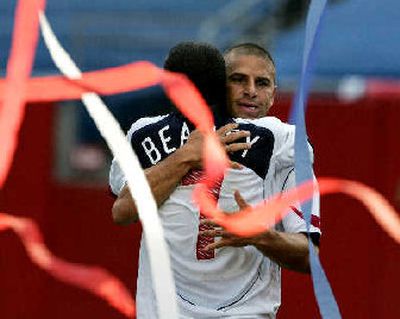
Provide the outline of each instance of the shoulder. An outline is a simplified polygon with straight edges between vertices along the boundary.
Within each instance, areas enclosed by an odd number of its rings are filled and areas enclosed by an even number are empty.
[[[280,138],[286,137],[294,134],[295,130],[295,126],[283,122],[279,119],[275,117],[265,117],[253,120],[255,125],[265,127],[269,129],[273,132],[274,136],[276,136]]]
[[[295,147],[295,142],[296,126],[282,122],[282,121],[275,117],[265,117],[259,119],[253,120],[255,124],[261,126],[266,127],[271,130],[275,138],[275,146],[274,150],[275,156],[281,159],[285,164],[285,165],[289,163],[294,165]],[[308,140],[308,150],[311,162],[314,163],[314,151],[312,146]]]
[[[250,124],[267,129],[273,134],[275,141],[276,146],[278,146],[289,143],[290,144],[294,143],[295,130],[295,126],[283,122],[279,119],[271,116],[261,118],[257,119],[244,119],[238,118],[234,119],[235,122],[241,124]]]
[[[133,133],[146,127],[152,125],[168,118],[172,114],[166,114],[164,115],[155,116],[151,117],[147,117],[141,118],[134,122],[131,126],[127,133],[129,140]]]
[[[235,123],[241,123],[246,124],[244,123],[252,124],[272,130],[275,133],[286,132],[294,130],[295,126],[283,122],[279,119],[275,117],[269,116],[268,116],[256,119],[252,119],[234,118]]]

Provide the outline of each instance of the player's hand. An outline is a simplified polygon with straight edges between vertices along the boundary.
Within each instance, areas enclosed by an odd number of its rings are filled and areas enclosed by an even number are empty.
[[[238,130],[237,129],[239,125],[236,123],[230,123],[224,126],[223,126],[216,131],[216,133],[220,138],[221,143],[225,146],[226,152],[231,153],[242,150],[250,149],[251,145],[250,143],[242,142],[235,142],[238,140],[250,136],[250,131]]]
[[[214,222],[208,219],[203,219],[200,223],[208,225],[215,226],[215,229],[202,231],[198,235],[209,237],[220,237],[221,239],[213,243],[206,246],[205,251],[228,246],[233,247],[241,247],[251,245],[255,245],[264,234],[259,235],[251,237],[240,237],[232,234],[220,227]],[[241,210],[248,208],[250,205],[244,200],[239,191],[234,191],[234,197],[236,202]]]
[[[246,137],[250,136],[250,131],[237,130],[239,124],[235,123],[230,123],[223,126],[216,131],[217,136],[219,136],[221,144],[225,149],[227,153],[238,152],[236,151],[246,150],[251,148],[251,144],[244,142],[236,142],[236,141]],[[203,137],[199,130],[194,130],[190,135],[187,142],[181,149],[185,151],[190,158],[190,163],[193,168],[202,168]],[[231,161],[231,167],[237,169],[243,168],[239,163]]]

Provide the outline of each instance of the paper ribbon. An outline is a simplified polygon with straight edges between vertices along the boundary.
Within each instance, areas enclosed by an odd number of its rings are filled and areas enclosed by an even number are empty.
[[[104,299],[115,308],[128,317],[132,318],[135,313],[135,304],[130,294],[121,281],[116,278],[107,271],[99,267],[85,265],[67,262],[53,255],[44,244],[42,236],[35,222],[27,218],[15,217],[0,212],[0,232],[9,229],[13,230],[20,238],[30,259],[39,267],[47,272],[57,279],[66,283],[86,290]]]
[[[45,4],[45,0],[38,0],[34,1],[18,1],[16,8],[14,29],[10,54],[7,65],[7,71],[3,103],[0,107],[0,136],[7,137],[1,140],[0,147],[0,154],[2,154],[2,159],[0,162],[0,189],[3,186],[12,163],[12,159],[18,142],[18,134],[25,112],[25,96],[26,82],[29,77],[31,72],[37,44],[38,34],[38,18],[37,14],[38,10],[44,10]]]
[[[150,63],[143,62],[129,65],[124,67],[82,74],[62,49],[52,34],[51,29],[47,28],[47,41],[53,42],[51,52],[59,67],[63,69],[67,66],[69,79],[54,78],[54,85],[60,87],[68,87],[68,92],[61,94],[62,88],[51,98],[76,98],[80,95],[121,166],[128,180],[128,184],[138,205],[139,214],[144,226],[145,234],[152,234],[146,238],[153,261],[159,258],[164,258],[166,253],[165,246],[154,203],[143,173],[139,168],[139,164],[116,122],[98,97],[94,93],[109,94],[142,88],[159,83],[163,86],[169,96],[186,117],[190,119],[205,135],[205,179],[195,190],[194,196],[207,216],[217,221],[233,233],[249,236],[267,230],[271,220],[278,220],[283,217],[294,199],[304,201],[312,197],[313,189],[312,181],[303,184],[296,190],[292,190],[285,196],[279,196],[250,210],[246,210],[233,215],[226,216],[217,208],[215,200],[208,196],[207,188],[211,188],[223,174],[228,162],[226,155],[213,131],[212,116],[204,101],[193,85],[184,76],[165,72]],[[356,182],[333,179],[319,179],[320,193],[343,192],[362,201],[367,207],[379,224],[396,242],[400,243],[400,225],[399,216],[383,197],[370,188]],[[296,101],[298,101],[295,116],[298,131],[296,135],[296,177],[300,180],[302,175],[309,177],[309,173],[303,173],[299,165],[302,152],[307,161],[308,156],[307,143],[305,137],[304,115],[304,103],[308,86],[311,56],[314,52],[313,45],[326,1],[312,1],[307,21],[305,51],[303,61],[302,79]],[[310,255],[315,291],[321,313],[324,318],[341,318],[333,295],[329,295],[329,287],[318,260],[311,248]],[[158,300],[161,304],[161,309],[168,309],[172,312],[160,312],[160,318],[176,318],[175,297],[174,287],[163,290],[163,281],[170,280],[170,268],[168,260],[161,269],[167,269],[164,273],[165,277],[153,273],[153,281]],[[2,108],[0,127],[5,133],[0,135],[0,146],[8,138],[15,139],[17,131],[7,129],[4,123],[13,114],[11,108]],[[30,87],[40,86],[40,80],[32,79],[28,87],[28,92],[32,92],[33,99],[46,99],[45,95]],[[148,241],[155,234],[160,240],[157,245],[151,246]],[[119,73],[122,81],[113,81],[111,75]],[[1,165],[0,175],[7,171],[8,165]],[[146,188],[141,202],[139,189]],[[3,216],[3,224],[0,223],[0,230],[6,229]],[[301,167],[312,167],[306,161]],[[121,74],[129,71],[129,79]],[[41,24],[46,24],[45,20],[43,15]],[[7,160],[12,160],[12,151],[10,155]],[[306,222],[309,218],[305,209]],[[131,183],[134,175],[135,183]],[[110,141],[115,139],[118,144]]]

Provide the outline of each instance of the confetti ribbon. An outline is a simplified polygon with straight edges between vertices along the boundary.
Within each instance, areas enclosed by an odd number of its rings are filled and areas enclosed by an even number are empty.
[[[121,282],[107,271],[102,268],[67,262],[53,255],[46,247],[43,242],[42,236],[36,224],[31,219],[14,217],[0,212],[0,232],[9,229],[13,230],[21,239],[28,255],[37,266],[46,271],[54,277],[59,280],[86,290],[104,299],[115,308],[128,317],[132,318],[135,313],[135,305],[130,293]]]
[[[310,77],[313,64],[315,62],[316,46],[319,36],[321,22],[326,5],[327,0],[311,0],[306,22],[305,37],[303,52],[303,59],[301,77],[298,91],[295,97],[290,118],[290,121],[296,125],[295,138],[295,176],[297,185],[309,180],[313,180],[313,176],[311,160],[309,154],[306,129],[305,120],[305,103],[309,91]],[[308,237],[309,255],[310,265],[313,285],[317,301],[322,318],[337,319],[341,318],[339,309],[328,280],[318,257],[315,253],[313,245],[309,235]],[[312,201],[308,201],[301,205],[307,229],[307,233],[309,233],[310,227],[312,205]]]
[[[37,0],[35,1],[18,1],[16,9],[14,29],[10,54],[7,65],[7,71],[3,103],[0,107],[0,136],[8,136],[0,144],[0,154],[2,154],[2,159],[0,162],[0,189],[3,186],[12,163],[12,159],[16,148],[19,130],[22,123],[25,111],[25,96],[26,82],[30,75],[32,68],[38,37],[38,18],[37,14],[38,10],[44,10],[45,4],[45,0]]]
[[[141,221],[148,249],[154,288],[157,300],[159,318],[177,318],[178,314],[175,289],[169,257],[161,223],[157,214],[157,206],[146,178],[138,160],[118,123],[97,94],[93,93],[84,93],[81,98],[84,105],[104,138],[119,164],[127,180],[128,186],[138,208],[139,217]],[[69,79],[78,79],[82,76],[80,71],[68,54],[62,47],[55,36],[43,12],[39,13],[42,34],[47,47],[54,62],[61,72]],[[159,267],[160,263],[163,267]]]
[[[205,179],[195,190],[194,196],[208,217],[214,219],[233,233],[244,235],[253,235],[267,230],[271,225],[265,221],[277,220],[283,217],[293,200],[306,201],[311,198],[314,190],[313,182],[308,182],[291,191],[283,197],[279,196],[250,210],[245,210],[234,215],[225,216],[217,207],[214,199],[208,196],[207,188],[211,188],[223,174],[228,165],[228,160],[213,130],[212,115],[199,93],[185,76],[162,71],[149,63],[133,64],[128,67],[137,68],[127,82],[133,81],[132,90],[160,83],[177,106],[205,135]],[[108,94],[125,89],[123,83],[112,84],[110,80],[100,85],[100,74],[104,75],[107,71],[99,71],[92,74],[91,80],[82,74],[58,43],[42,14],[41,19],[43,32],[57,65],[67,73],[70,79],[63,82],[72,90],[68,94],[81,96],[88,110],[116,157],[128,180],[128,184],[138,205],[139,214],[146,233],[161,239],[155,247],[151,246],[149,251],[155,259],[167,257],[164,266],[166,277],[161,278],[160,273],[154,275],[153,281],[159,304],[166,311],[160,311],[160,318],[175,318],[177,313],[176,309],[174,287],[167,286],[174,283],[170,277],[170,268],[164,240],[156,213],[156,208],[147,184],[138,162],[115,120],[96,94],[90,92],[105,90]],[[383,197],[370,188],[356,182],[333,179],[319,179],[320,194],[342,192],[361,200],[367,207],[376,220],[395,241],[400,243],[400,225],[399,216]],[[315,36],[325,3],[312,1],[307,23],[313,22],[313,32],[307,32],[305,50],[311,56],[310,34]],[[324,307],[332,301],[321,290],[315,289],[322,316],[328,318],[341,318],[338,311]],[[308,77],[303,75],[299,98],[304,103]],[[8,137],[15,138],[16,131],[5,130],[5,134],[0,136],[0,146]],[[145,188],[143,203],[140,197],[139,188]],[[317,279],[313,276],[315,288],[324,278]],[[0,230],[10,227],[5,224],[3,215]],[[1,116],[7,118],[12,110],[8,109]],[[7,166],[0,166],[0,174],[7,170]],[[303,74],[309,72],[309,67],[303,66]],[[314,264],[312,268],[314,273],[319,266]],[[135,179],[135,185],[130,181],[133,175]],[[305,115],[301,111],[294,117]],[[311,257],[311,264],[315,261],[316,256]],[[296,159],[300,153],[305,151],[296,152]],[[116,145],[110,140],[117,141]],[[77,280],[71,277],[70,281]]]
[[[108,95],[127,92],[140,89],[157,84],[160,80],[160,70],[148,62],[143,61],[97,71],[83,73],[80,79],[69,79],[64,76],[47,76],[31,78],[27,81],[25,98],[26,102],[50,102],[75,99],[80,99],[82,95],[87,92],[95,92],[100,95]],[[0,102],[3,97],[6,87],[6,80],[0,80]],[[145,78],[138,79],[137,74],[146,74]]]
[[[235,214],[227,214],[215,207],[216,203],[212,196],[209,196],[206,191],[207,186],[204,184],[196,190],[196,198],[201,203],[204,213],[228,231],[234,234],[247,237],[257,235],[271,228],[274,224],[282,219],[290,210],[290,206],[293,206],[298,200],[302,203],[311,199],[314,191],[314,181],[308,181],[286,192],[284,197],[278,194],[267,201],[252,207],[247,208]],[[335,193],[343,193],[357,199],[365,205],[376,221],[399,245],[400,243],[400,217],[396,211],[384,197],[373,189],[361,183],[342,179],[330,178],[319,178],[318,181],[320,194],[323,195]]]

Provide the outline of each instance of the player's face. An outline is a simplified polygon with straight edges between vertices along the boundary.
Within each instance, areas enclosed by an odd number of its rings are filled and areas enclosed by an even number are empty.
[[[275,83],[275,69],[271,61],[267,60],[262,57],[231,52],[226,58],[227,64],[227,78],[228,100],[228,110],[232,116],[236,117],[254,119],[266,116],[274,101],[276,88]]]

